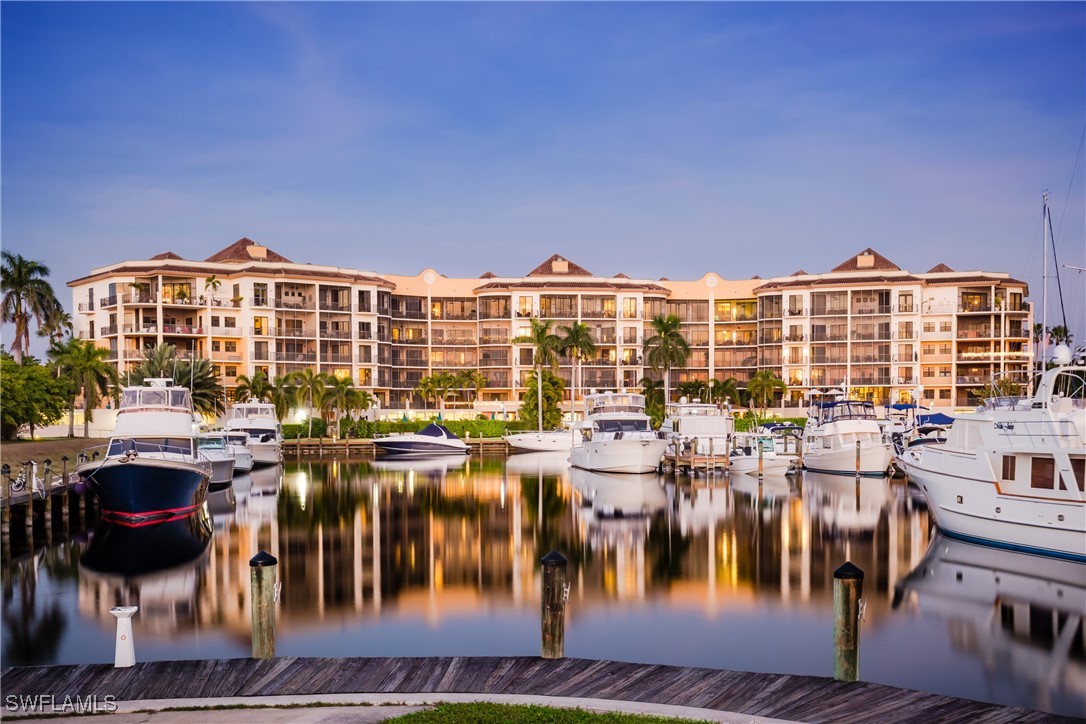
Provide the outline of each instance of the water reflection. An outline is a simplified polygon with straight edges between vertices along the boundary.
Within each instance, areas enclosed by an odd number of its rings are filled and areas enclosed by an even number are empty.
[[[897,586],[893,606],[919,610],[922,615],[944,621],[955,648],[981,661],[991,674],[1027,684],[1038,708],[1072,711],[1083,714],[1082,702],[1086,701],[1086,638],[1083,621],[1086,616],[1086,564],[1005,551],[962,542],[935,534],[922,562]]]
[[[178,608],[171,630],[140,614],[134,620],[137,638],[153,630],[160,647],[139,648],[140,658],[213,658],[249,655],[249,559],[262,549],[277,557],[282,590],[277,609],[278,655],[536,655],[539,650],[539,560],[553,549],[568,557],[571,587],[566,652],[576,656],[827,676],[832,673],[832,571],[849,559],[864,571],[865,618],[861,676],[901,686],[1027,706],[1041,706],[1019,687],[995,685],[1020,673],[1001,657],[987,658],[987,630],[969,635],[986,639],[963,656],[937,655],[962,628],[936,626],[912,604],[892,605],[896,585],[923,563],[930,538],[927,509],[911,504],[904,481],[809,474],[794,477],[606,475],[569,468],[566,452],[520,454],[509,458],[391,461],[310,460],[256,470],[235,479],[231,491],[208,501],[215,532],[184,580],[168,587],[189,609]],[[103,585],[98,573],[72,559],[107,541],[96,534],[89,544],[78,540],[39,546],[34,556],[4,561],[5,662],[74,663],[109,660],[87,631],[111,624],[108,607],[145,601],[150,590],[132,583]],[[1081,712],[1066,708],[1066,699],[1052,698],[1059,711]],[[1079,674],[1063,666],[1054,676]]]
[[[94,530],[80,557],[79,606],[81,613],[106,631],[115,624],[108,609],[121,605],[138,605],[142,631],[159,636],[172,636],[181,631],[197,627],[199,622],[197,601],[201,569],[207,564],[212,531],[211,519],[205,509],[185,518],[148,526],[130,527],[101,521]]]

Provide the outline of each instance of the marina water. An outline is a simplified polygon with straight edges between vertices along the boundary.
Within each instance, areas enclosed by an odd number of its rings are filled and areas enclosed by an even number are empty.
[[[539,655],[540,559],[554,549],[569,560],[566,656],[832,677],[833,673],[833,570],[848,560],[865,572],[859,673],[862,680],[1075,716],[1086,716],[1086,566],[964,544],[936,535],[920,495],[903,480],[814,474],[791,477],[606,475],[569,468],[565,453],[535,453],[499,458],[398,461],[292,461],[235,478],[233,489],[211,495],[205,516],[146,529],[103,526],[29,544],[17,537],[3,563],[3,665],[112,662],[116,605],[139,605],[133,624],[137,660],[230,658],[250,655],[249,559],[263,549],[278,558],[277,656],[368,656]]]

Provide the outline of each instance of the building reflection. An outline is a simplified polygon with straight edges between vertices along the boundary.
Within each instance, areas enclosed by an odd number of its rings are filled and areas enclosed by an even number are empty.
[[[539,592],[539,560],[552,549],[570,560],[571,616],[614,599],[636,600],[662,596],[692,604],[710,613],[756,605],[767,598],[832,605],[832,571],[848,559],[865,571],[869,621],[888,609],[895,582],[918,564],[928,544],[927,510],[910,507],[901,481],[810,475],[793,479],[739,475],[698,478],[599,474],[569,468],[562,454],[528,454],[509,458],[374,462],[315,461],[257,470],[236,479],[232,495],[208,502],[215,529],[204,564],[191,569],[193,609],[189,625],[216,630],[246,646],[250,635],[249,559],[262,549],[277,557],[282,588],[278,609],[279,628],[285,632],[376,619],[390,612],[420,616],[431,623],[484,608],[536,611]],[[82,609],[111,626],[108,609],[146,595],[138,578],[106,594],[89,578],[80,588]]]

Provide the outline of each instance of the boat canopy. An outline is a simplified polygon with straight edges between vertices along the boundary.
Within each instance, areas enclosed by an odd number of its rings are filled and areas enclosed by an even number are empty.
[[[438,438],[459,439],[457,436],[445,427],[436,423],[431,423],[417,433],[419,435]]]
[[[953,417],[940,413],[934,413],[927,415],[917,415],[917,422],[918,426],[940,426],[951,425],[954,421]]]
[[[837,400],[816,403],[812,406],[822,423],[848,419],[875,419],[874,404],[869,401],[845,400]]]

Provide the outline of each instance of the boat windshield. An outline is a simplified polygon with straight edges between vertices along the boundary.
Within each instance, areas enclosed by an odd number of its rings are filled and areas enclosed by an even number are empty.
[[[190,394],[187,389],[171,388],[128,388],[123,391],[120,403],[120,410],[151,407],[170,407],[188,410],[190,406]]]
[[[830,422],[849,419],[876,419],[873,403],[864,401],[849,401],[826,402],[821,404],[819,410],[822,422]]]
[[[274,416],[274,406],[267,404],[250,404],[248,405],[238,405],[233,408],[233,418],[240,419],[269,418]]]
[[[166,453],[188,455],[192,455],[192,439],[184,438],[156,437],[140,438],[123,438],[111,440],[108,451],[106,456],[118,456],[131,451],[139,453]]]
[[[203,437],[198,439],[198,449],[205,450],[226,450],[226,441],[224,437],[220,436],[215,436],[213,437]]]
[[[649,421],[646,419],[605,419],[596,422],[596,426],[599,431],[611,433],[616,432],[636,432],[649,430]]]
[[[248,437],[246,434],[231,434],[226,436],[228,443],[234,445],[244,445],[247,443]]]

